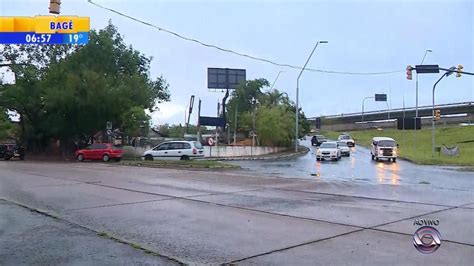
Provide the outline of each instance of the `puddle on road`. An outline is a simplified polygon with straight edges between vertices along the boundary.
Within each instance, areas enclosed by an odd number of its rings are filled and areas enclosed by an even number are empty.
[[[276,164],[273,166],[280,167],[290,167],[293,165],[289,164]]]

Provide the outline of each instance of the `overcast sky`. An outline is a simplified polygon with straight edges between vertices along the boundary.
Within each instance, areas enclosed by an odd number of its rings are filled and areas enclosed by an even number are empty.
[[[362,99],[375,93],[388,93],[392,108],[403,107],[403,97],[407,106],[415,106],[415,76],[412,81],[406,80],[405,68],[408,64],[415,65],[420,63],[426,49],[434,50],[426,56],[425,64],[437,64],[446,68],[460,64],[464,64],[464,70],[474,72],[474,13],[473,1],[467,0],[426,1],[422,0],[390,1],[345,1],[341,0],[299,1],[220,1],[100,0],[94,0],[100,4],[189,37],[225,48],[283,63],[302,66],[317,40],[326,40],[330,43],[320,45],[307,67],[327,70],[355,72],[401,71],[390,75],[346,75],[305,72],[300,81],[300,103],[307,116],[360,112]],[[171,102],[159,105],[160,110],[153,114],[154,124],[183,122],[185,109],[191,94],[203,100],[202,114],[212,116],[216,114],[217,102],[224,94],[220,92],[208,92],[206,72],[208,67],[247,68],[247,79],[265,78],[273,83],[279,71],[283,71],[274,87],[286,92],[294,101],[296,84],[297,70],[280,67],[227,53],[182,40],[168,34],[119,16],[90,4],[85,0],[62,0],[61,15],[91,16],[91,28],[99,29],[105,27],[110,18],[124,36],[127,43],[148,56],[152,56],[151,72],[153,76],[163,75],[170,85]],[[474,78],[466,75],[459,79],[452,75],[441,82],[437,87],[436,102],[441,103],[472,101],[474,92]],[[48,0],[20,1],[0,0],[0,16],[23,16],[48,15]],[[419,77],[420,95],[420,105],[431,104],[431,88],[439,75],[426,74]],[[366,110],[384,109],[386,104],[366,101]],[[196,115],[190,121],[196,122]]]

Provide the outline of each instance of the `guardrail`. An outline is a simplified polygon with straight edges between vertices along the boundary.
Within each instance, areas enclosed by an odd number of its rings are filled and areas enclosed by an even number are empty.
[[[401,108],[389,109],[373,111],[368,111],[363,113],[365,117],[366,116],[377,114],[383,114],[401,112],[406,112],[415,111],[417,107],[409,107],[407,108]],[[451,108],[466,107],[473,106],[473,102],[471,100],[470,102],[466,102],[446,104],[441,104],[435,105],[435,109],[442,109]],[[319,116],[322,118],[330,118],[328,119],[335,118],[342,118],[355,117],[362,116],[362,112],[358,112],[356,113],[349,113],[345,114],[333,115]],[[419,106],[418,109],[419,111],[432,110],[432,106]],[[310,120],[314,120],[319,117],[311,117],[307,119]]]

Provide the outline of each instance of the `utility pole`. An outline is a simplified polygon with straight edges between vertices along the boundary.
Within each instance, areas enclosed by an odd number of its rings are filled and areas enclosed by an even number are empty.
[[[235,113],[234,128],[234,143],[233,141],[234,146],[236,145],[237,137],[237,127],[238,111],[238,104],[236,104]]]

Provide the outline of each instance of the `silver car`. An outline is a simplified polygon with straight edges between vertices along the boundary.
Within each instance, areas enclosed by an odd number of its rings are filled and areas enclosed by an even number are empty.
[[[341,150],[341,156],[350,156],[350,149],[347,142],[341,141],[337,141],[338,148]]]

